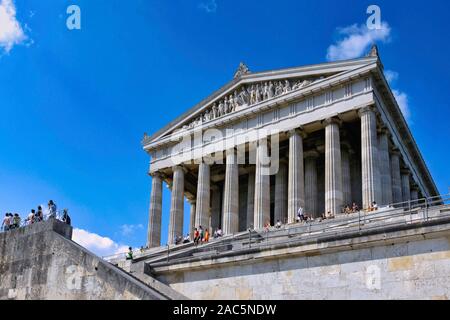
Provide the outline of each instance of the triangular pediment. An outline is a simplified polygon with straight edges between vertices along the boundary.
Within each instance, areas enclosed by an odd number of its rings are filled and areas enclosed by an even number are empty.
[[[296,91],[301,91],[320,82],[325,81],[341,74],[361,68],[377,61],[377,58],[371,57],[366,58],[329,63],[263,72],[251,73],[244,73],[237,77],[184,114],[150,137],[146,138],[144,144],[153,142],[170,135],[175,131],[182,129],[189,130],[201,125],[229,115],[233,113],[292,93]]]

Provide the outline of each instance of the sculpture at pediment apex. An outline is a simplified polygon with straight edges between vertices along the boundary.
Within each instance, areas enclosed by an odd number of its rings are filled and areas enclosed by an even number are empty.
[[[234,78],[237,78],[243,75],[250,73],[250,71],[248,67],[245,63],[241,62],[240,62],[239,66],[236,72],[235,73]]]

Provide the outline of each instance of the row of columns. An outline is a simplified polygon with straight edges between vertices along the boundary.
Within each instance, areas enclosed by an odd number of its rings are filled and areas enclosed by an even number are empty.
[[[410,190],[410,173],[400,169],[400,154],[398,150],[389,151],[388,131],[383,129],[378,134],[376,113],[373,107],[366,107],[358,111],[361,121],[361,184],[363,208],[368,208],[374,201],[380,204],[387,204],[405,201],[419,196],[416,189]],[[301,129],[289,130],[289,157],[287,163],[281,161],[275,179],[275,201],[274,218],[281,221],[287,216],[287,223],[294,223],[298,208],[303,207],[305,211],[318,213],[318,180],[317,167],[318,151],[303,152],[303,140],[305,136]],[[343,205],[352,203],[352,193],[350,156],[352,152],[350,147],[341,143],[340,130],[341,121],[337,118],[323,120],[325,131],[325,213],[333,215],[340,213]],[[248,180],[246,221],[248,226],[252,225],[256,229],[262,229],[266,223],[270,221],[270,177],[268,173],[269,164],[263,160],[268,154],[268,142],[265,138],[257,142],[255,171],[249,173]],[[193,234],[194,227],[211,225],[214,229],[219,226],[220,190],[213,188],[211,209],[210,165],[202,162],[199,166],[197,194],[196,200],[191,200],[190,234]],[[226,151],[226,165],[225,180],[222,198],[222,229],[224,234],[236,233],[239,229],[239,171],[235,149]],[[183,228],[184,182],[184,169],[180,166],[174,166],[173,171],[172,192],[168,243],[173,245],[175,236],[181,236]],[[148,241],[148,247],[159,246],[161,233],[162,181],[159,174],[153,175],[150,211]]]

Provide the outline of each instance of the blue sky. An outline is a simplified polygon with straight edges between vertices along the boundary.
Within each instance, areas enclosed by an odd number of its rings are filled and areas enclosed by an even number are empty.
[[[383,62],[399,101],[406,114],[415,138],[441,193],[449,193],[450,172],[448,168],[450,128],[449,124],[450,46],[447,40],[450,26],[448,1],[295,1],[173,0],[169,1],[137,0],[70,0],[0,0],[0,212],[18,212],[25,215],[31,209],[53,198],[60,207],[69,208],[81,242],[99,254],[123,250],[123,245],[139,246],[145,243],[151,180],[146,174],[149,159],[139,144],[144,132],[154,132],[230,80],[240,61],[245,61],[253,71],[257,71],[324,62],[331,59],[356,56],[365,53],[371,41],[377,41]],[[367,18],[366,9],[371,4],[380,5],[384,31],[375,35],[364,28]],[[66,9],[73,3],[81,8],[81,30],[68,30],[66,26]],[[163,243],[166,243],[170,193],[164,188]],[[189,223],[187,206],[185,226]]]

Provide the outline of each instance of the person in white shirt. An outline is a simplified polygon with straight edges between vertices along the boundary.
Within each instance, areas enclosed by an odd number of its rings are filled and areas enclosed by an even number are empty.
[[[52,201],[54,200],[50,200],[48,203],[48,209],[49,217],[52,218],[56,218],[57,209],[56,204]]]
[[[10,218],[9,213],[6,213],[2,223],[2,227],[4,231],[8,231],[10,228],[11,222]]]
[[[305,221],[304,220],[304,218],[303,207],[300,206],[297,213],[297,222]]]
[[[278,229],[280,229],[282,225],[280,221],[281,220],[277,220],[276,227]]]

